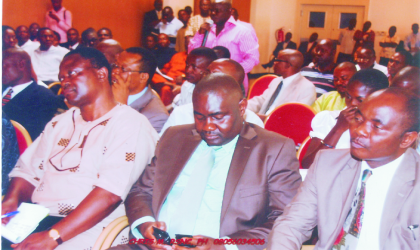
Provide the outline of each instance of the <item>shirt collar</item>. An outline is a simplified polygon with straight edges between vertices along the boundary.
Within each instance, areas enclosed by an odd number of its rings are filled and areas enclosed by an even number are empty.
[[[127,103],[127,105],[130,105],[135,101],[143,96],[144,94],[148,89],[147,85],[142,91],[138,93],[133,95],[129,95]]]
[[[368,169],[372,171],[373,173],[378,172],[386,172],[390,171],[395,172],[395,171],[401,163],[404,157],[405,153],[399,157],[391,162],[388,163],[379,167],[373,169],[368,165],[366,161],[362,161],[362,173],[363,171],[363,170]]]
[[[221,146],[209,146],[213,149],[218,152],[228,152],[235,149],[237,142],[239,138],[239,133],[237,136],[228,143]]]
[[[224,29],[223,29],[224,31],[227,27],[231,27],[233,24],[233,26],[237,26],[237,22],[238,23],[233,17],[232,15],[225,24]],[[216,32],[216,25],[212,25],[211,30],[215,32],[214,33]]]
[[[284,79],[283,80],[283,84],[284,86],[288,85],[298,76],[299,72],[295,74]]]
[[[18,86],[10,87],[6,88],[4,92],[3,93],[3,98],[6,95],[9,90],[9,89],[13,89],[13,91],[11,97],[12,98],[13,98],[22,91],[30,85],[33,81],[32,80],[29,82],[25,83],[17,85]]]

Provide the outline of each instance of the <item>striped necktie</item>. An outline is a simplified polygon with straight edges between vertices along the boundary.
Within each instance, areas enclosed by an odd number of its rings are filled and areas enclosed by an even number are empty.
[[[11,88],[10,88],[6,95],[3,97],[2,102],[2,106],[5,106],[12,98],[13,89]]]

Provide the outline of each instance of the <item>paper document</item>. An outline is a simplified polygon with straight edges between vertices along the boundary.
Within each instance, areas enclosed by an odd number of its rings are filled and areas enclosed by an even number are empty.
[[[49,213],[49,209],[37,204],[22,203],[18,209],[19,213],[12,218],[7,225],[2,224],[1,228],[1,232],[2,236],[14,243],[20,243],[36,229],[39,224]]]

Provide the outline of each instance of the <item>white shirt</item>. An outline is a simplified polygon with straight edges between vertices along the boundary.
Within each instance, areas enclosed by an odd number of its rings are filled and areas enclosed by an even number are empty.
[[[420,48],[420,32],[419,32],[416,34],[412,33],[410,34],[406,37],[404,45],[405,45],[405,49],[408,50],[411,48],[412,49],[416,47]]]
[[[44,81],[58,81],[59,67],[61,62],[63,58],[69,51],[68,49],[58,46],[51,46],[47,51],[43,51],[39,48],[34,51],[30,54],[33,67],[36,74],[39,80]]]
[[[359,189],[361,185],[361,179],[364,169],[369,169],[373,172],[366,183],[366,191],[363,215],[362,227],[356,250],[363,250],[367,249],[372,250],[380,250],[380,244],[379,239],[381,228],[381,220],[385,202],[387,197],[388,190],[395,173],[403,159],[404,155],[391,162],[382,166],[372,169],[368,165],[364,160],[362,163],[362,169],[359,181]]]
[[[2,95],[3,99],[6,95],[11,88],[13,91],[11,95],[11,99],[12,99],[18,94],[30,85],[33,81],[31,81],[26,83],[17,85],[13,87],[10,87],[6,88],[3,92],[3,97]]]
[[[340,46],[340,52],[346,54],[352,54],[353,49],[355,44],[355,40],[354,42],[353,38],[355,31],[356,30],[350,30],[347,28],[340,32],[339,38]]]
[[[341,111],[322,111],[316,114],[311,123],[312,131],[310,131],[310,136],[311,138],[315,137],[324,140],[331,130],[335,125],[338,117]],[[346,130],[341,136],[335,148],[338,149],[345,149],[350,148],[350,135],[349,130]]]
[[[190,103],[192,103],[192,97],[193,91],[196,85],[187,81],[183,81],[185,82],[182,84],[180,93],[175,97],[172,104],[174,108],[178,106],[184,105]]]
[[[148,87],[146,86],[142,91],[138,93],[133,95],[129,95],[127,102],[127,105],[130,105],[135,101],[143,96],[146,91],[147,91]]]
[[[79,46],[79,42],[78,42],[75,44],[70,46],[71,49],[74,50]]]
[[[158,23],[155,27],[155,28],[160,30],[160,33],[163,33],[168,35],[169,36],[176,37],[179,29],[183,27],[184,25],[180,20],[175,17],[174,17],[172,21],[165,24],[162,22]]]
[[[38,41],[31,41],[29,38],[28,41],[21,46],[19,47],[28,53],[29,54],[31,53],[38,48],[39,48],[40,44]]]
[[[387,67],[384,66],[377,63],[376,62],[375,60],[373,67],[373,69],[376,69],[382,72],[387,76],[388,76],[388,72]],[[356,66],[357,71],[361,70],[360,66],[357,63]]]
[[[171,113],[168,119],[164,125],[159,135],[162,136],[163,134],[169,127],[174,126],[188,124],[193,124],[195,123],[194,116],[193,105],[194,104],[191,103],[176,107],[175,107],[173,111]],[[246,122],[255,124],[263,128],[264,128],[264,125],[261,119],[253,112],[247,109],[246,110],[244,116],[244,118]]]
[[[291,83],[296,77],[299,73],[297,73],[293,75],[282,80],[283,81],[283,85],[282,88],[277,96],[273,103],[267,111],[266,114],[270,114],[278,105],[275,104],[278,100],[280,97],[280,92],[282,92],[282,90],[284,90],[288,89]],[[271,96],[270,97],[271,99]]]

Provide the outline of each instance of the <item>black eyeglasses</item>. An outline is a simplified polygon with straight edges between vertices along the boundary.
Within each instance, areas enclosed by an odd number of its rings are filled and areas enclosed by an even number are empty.
[[[148,73],[145,71],[136,71],[127,69],[116,64],[111,64],[111,67],[114,71],[114,69],[118,69],[125,73],[131,72],[144,73]]]
[[[274,62],[282,62],[289,63],[289,62],[285,60],[279,59],[275,58],[277,59],[274,59]]]

